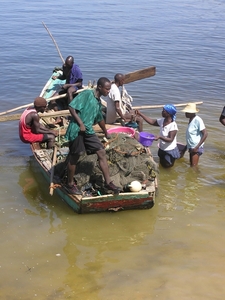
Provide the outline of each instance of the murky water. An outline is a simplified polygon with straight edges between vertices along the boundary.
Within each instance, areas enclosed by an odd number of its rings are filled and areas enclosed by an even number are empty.
[[[158,181],[159,187],[155,206],[151,210],[87,215],[77,215],[56,195],[50,197],[48,184],[31,164],[31,150],[18,139],[17,121],[1,123],[0,173],[1,252],[0,267],[0,299],[105,299],[109,300],[120,299],[195,299],[222,299],[225,292],[224,283],[224,254],[225,184],[224,164],[225,153],[223,140],[225,128],[218,121],[224,102],[224,58],[225,48],[224,31],[225,23],[224,19],[225,5],[223,1],[173,1],[163,3],[153,0],[142,0],[137,3],[130,2],[116,4],[110,0],[102,1],[85,0],[75,5],[71,0],[67,4],[48,1],[23,1],[19,3],[15,1],[1,1],[0,24],[1,49],[0,54],[2,80],[0,97],[1,112],[31,102],[40,92],[55,66],[62,65],[53,43],[43,26],[42,21],[49,27],[64,57],[71,54],[82,69],[85,83],[103,76],[111,78],[118,72],[126,73],[152,65],[156,66],[156,76],[127,85],[127,89],[134,98],[134,105],[177,103],[203,101],[199,108],[209,134],[205,144],[205,152],[200,159],[199,168],[195,170],[189,167],[188,155],[176,162],[172,170],[160,169]],[[187,120],[179,108],[177,118],[179,129],[178,140],[184,143]],[[159,117],[162,109],[145,110],[151,117]],[[145,124],[145,130],[157,134],[159,129]],[[157,143],[153,142],[151,150],[157,161]]]

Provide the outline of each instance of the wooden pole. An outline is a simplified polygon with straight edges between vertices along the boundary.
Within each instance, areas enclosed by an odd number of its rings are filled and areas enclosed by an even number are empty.
[[[39,113],[40,118],[44,118],[61,116],[65,116],[70,115],[70,114],[69,110],[62,110],[60,111],[54,111],[43,113]],[[19,120],[21,116],[21,114],[11,114],[13,115],[1,116],[0,117],[0,122],[10,121]],[[133,107],[134,110],[149,109],[162,108],[165,106],[163,105],[149,105],[145,106],[137,106]],[[177,107],[185,106],[189,103],[181,103],[179,104],[175,104],[173,105]],[[203,102],[201,101],[199,102],[191,102],[196,104],[202,104]]]
[[[42,23],[43,25],[49,34],[54,44],[55,45],[59,55],[64,65],[65,61],[66,60],[64,60],[57,44],[54,38],[51,33],[43,21]]]
[[[137,106],[131,107],[135,110],[148,109],[160,108],[163,108],[165,104],[161,105],[153,105],[141,106]],[[177,104],[172,104],[176,107],[179,107],[188,105],[188,103],[181,103]],[[198,102],[191,102],[197,105],[197,104],[201,104],[204,102],[202,101]],[[191,103],[190,101],[189,103]]]
[[[54,188],[54,184],[53,180],[54,176],[54,167],[56,162],[57,156],[57,146],[55,146],[54,149],[53,154],[53,158],[51,171],[50,184],[50,195],[53,195]]]

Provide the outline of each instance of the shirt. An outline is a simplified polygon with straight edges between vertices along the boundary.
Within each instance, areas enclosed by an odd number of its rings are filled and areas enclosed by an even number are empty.
[[[125,114],[126,110],[123,106],[121,96],[121,92],[117,85],[114,82],[111,86],[110,92],[109,93],[107,97],[105,98],[107,102],[106,122],[106,123],[111,124],[115,122],[118,117],[118,115],[116,111],[115,101],[117,101],[119,102],[119,106],[121,110],[123,115]]]
[[[159,118],[161,119],[157,119],[157,122],[160,127],[160,136],[167,137],[168,137],[170,131],[178,130],[177,123],[174,121],[169,124],[165,126],[163,126],[164,118]],[[166,142],[160,139],[159,142],[159,148],[162,150],[166,151],[175,149],[177,145],[177,138],[175,134],[174,140],[171,142]]]
[[[76,110],[86,129],[85,132],[87,134],[95,134],[95,132],[92,126],[97,123],[98,123],[103,120],[101,101],[96,97],[96,91],[94,90],[86,90],[84,91],[83,91],[79,94],[70,102],[69,106],[75,109]],[[80,128],[79,124],[72,118],[69,125],[65,136],[69,141],[73,141],[78,135]]]
[[[193,148],[191,149],[195,148],[201,139],[203,134],[202,133],[201,131],[205,129],[205,126],[203,121],[199,116],[195,116],[193,120],[189,123],[186,132],[186,137],[187,147],[188,149]],[[200,146],[203,146],[204,142],[203,144]]]

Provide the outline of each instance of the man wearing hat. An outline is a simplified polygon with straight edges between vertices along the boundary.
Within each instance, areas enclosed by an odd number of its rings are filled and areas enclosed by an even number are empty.
[[[185,114],[186,118],[189,118],[189,121],[188,126],[186,132],[186,138],[187,148],[189,152],[190,158],[190,166],[196,166],[198,165],[199,157],[202,155],[203,151],[203,146],[208,134],[205,127],[203,120],[198,116],[195,114],[200,111],[196,108],[196,104],[194,103],[188,103],[186,107],[182,110]]]
[[[22,142],[27,143],[42,142],[46,142],[47,144],[47,148],[51,148],[54,146],[55,142],[55,138],[58,134],[58,132],[53,130],[50,130],[46,128],[42,125],[39,123],[40,118],[38,114],[39,112],[43,113],[45,110],[47,105],[47,101],[43,98],[41,97],[37,97],[34,101],[34,106],[32,107],[28,107],[22,114],[19,123],[19,135]]]

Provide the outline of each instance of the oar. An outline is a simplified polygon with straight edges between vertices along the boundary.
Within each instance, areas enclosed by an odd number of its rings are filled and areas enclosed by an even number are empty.
[[[50,184],[50,195],[53,195],[54,187],[53,176],[54,178],[54,167],[56,162],[57,154],[57,146],[55,146],[54,149],[53,154],[53,158],[51,171]]]
[[[150,77],[155,75],[155,69],[157,69],[153,66],[150,66],[150,67],[143,69],[138,70],[125,74],[125,83],[128,83]],[[33,101],[32,103],[27,104],[11,109],[0,113],[0,115],[2,115],[19,110],[25,108],[29,107],[29,106],[33,105]],[[64,95],[60,95],[46,99],[47,101],[47,102],[58,99],[66,97],[66,94],[62,94]],[[89,88],[87,87],[82,88],[84,89],[80,89],[75,93],[79,93]]]
[[[65,116],[70,115],[70,114],[69,110],[63,110],[59,111],[51,112],[41,114],[40,112],[39,115],[42,118],[54,117],[61,116]],[[11,114],[13,115],[1,116],[0,118],[0,122],[10,121],[19,120],[21,116],[21,114]],[[145,109],[163,108],[165,106],[163,105],[148,105],[146,106],[134,106],[133,109],[140,109],[138,110]],[[173,105],[177,107],[185,106],[189,103],[181,103],[179,104],[175,104]],[[198,104],[202,104],[203,102],[201,101],[199,102],[192,102],[195,103],[196,105]]]
[[[62,55],[56,42],[54,38],[51,33],[43,21],[42,23],[43,25],[49,34],[54,44],[55,45],[59,55],[64,65],[65,62]]]
[[[163,105],[155,105],[139,106],[135,106],[131,108],[138,110],[141,109],[148,109],[159,108],[163,108],[165,104]],[[189,103],[180,103],[178,104],[172,104],[176,107],[186,106]],[[201,104],[204,102],[202,101],[198,102],[191,102],[194,103],[197,105],[197,104]]]

